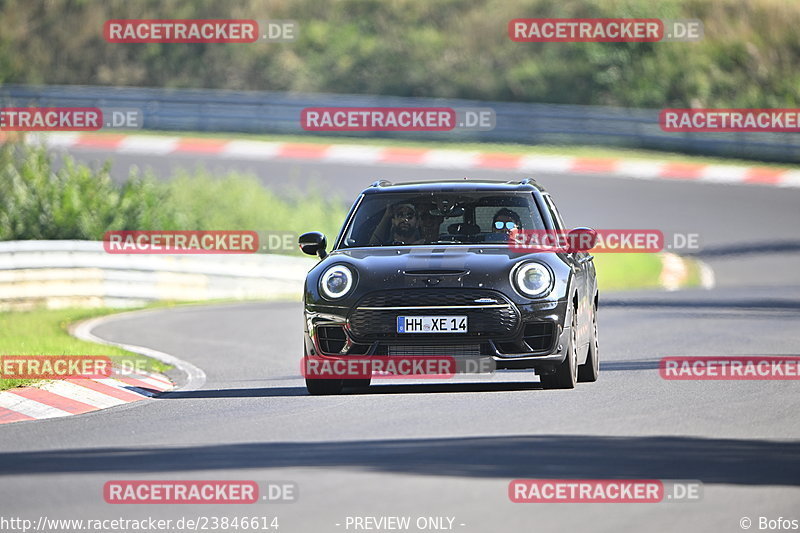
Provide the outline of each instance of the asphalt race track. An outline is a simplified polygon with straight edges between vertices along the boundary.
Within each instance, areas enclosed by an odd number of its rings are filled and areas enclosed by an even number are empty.
[[[300,303],[248,303],[159,310],[109,321],[92,331],[101,338],[156,348],[203,368],[208,378],[200,389],[166,393],[161,398],[79,416],[6,425],[0,429],[0,474],[4,488],[1,506],[27,518],[129,518],[197,516],[278,516],[283,532],[344,531],[347,516],[454,516],[454,531],[740,531],[740,518],[750,517],[756,530],[760,516],[800,518],[800,384],[796,381],[664,381],[656,368],[661,357],[688,355],[797,355],[800,344],[800,189],[637,180],[595,176],[543,175],[538,179],[552,192],[569,226],[587,225],[599,228],[637,228],[698,233],[702,247],[698,255],[716,271],[716,287],[710,290],[600,294],[601,380],[570,391],[543,391],[532,374],[516,373],[445,383],[381,381],[366,392],[334,397],[308,397],[299,374],[302,323]],[[104,482],[125,479],[238,479],[293,481],[300,487],[296,503],[219,506],[108,505],[102,496]],[[508,483],[515,478],[589,478],[700,480],[705,488],[700,502],[640,504],[514,504],[508,499]],[[209,168],[247,168],[269,186],[278,182],[334,184],[347,199],[376,178],[395,180],[462,178],[464,172],[383,166],[322,165],[288,161],[253,163],[210,158],[202,163]],[[194,158],[183,161],[155,156],[135,161],[163,176],[175,165],[194,166]],[[508,172],[470,172],[474,178],[514,179]],[[103,154],[76,151],[78,159],[95,160]]]

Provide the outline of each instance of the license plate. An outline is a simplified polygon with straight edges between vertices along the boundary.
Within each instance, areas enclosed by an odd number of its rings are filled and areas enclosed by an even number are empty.
[[[397,316],[397,333],[467,333],[467,316]]]

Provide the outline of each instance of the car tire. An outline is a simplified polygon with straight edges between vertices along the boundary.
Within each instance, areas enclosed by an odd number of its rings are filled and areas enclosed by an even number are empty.
[[[364,379],[350,379],[344,380],[343,386],[349,388],[366,388],[370,386],[371,382],[371,378],[366,378]]]
[[[597,321],[597,309],[594,307],[592,317],[592,334],[588,349],[587,359],[585,363],[579,366],[578,371],[578,382],[593,382],[597,381],[599,374],[599,347]]]
[[[310,379],[306,378],[306,388],[311,395],[334,395],[342,393],[344,379]]]
[[[556,369],[555,373],[541,375],[540,380],[544,389],[571,389],[575,388],[577,381],[577,370],[578,366],[577,361],[577,311],[573,308],[571,315],[571,323],[570,332],[567,349],[567,355],[562,363]]]

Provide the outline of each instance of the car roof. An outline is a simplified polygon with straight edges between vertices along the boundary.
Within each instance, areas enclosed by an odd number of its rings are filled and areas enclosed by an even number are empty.
[[[427,181],[406,182],[394,184],[386,180],[380,180],[375,182],[369,187],[363,190],[362,194],[403,193],[434,192],[524,192],[538,191],[542,193],[546,192],[544,188],[532,179],[527,178],[516,181],[467,180],[469,179],[457,180]]]

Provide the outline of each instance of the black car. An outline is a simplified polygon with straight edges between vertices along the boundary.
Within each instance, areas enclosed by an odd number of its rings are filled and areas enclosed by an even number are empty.
[[[577,381],[596,381],[599,370],[597,324],[598,289],[592,256],[586,251],[594,245],[594,231],[582,227],[572,231],[591,235],[590,244],[579,249],[544,251],[521,250],[509,245],[514,233],[531,229],[567,233],[551,196],[532,179],[516,182],[462,181],[403,183],[375,182],[358,196],[330,252],[326,251],[326,237],[317,231],[300,235],[299,244],[304,252],[322,259],[308,274],[305,285],[305,357],[340,359],[355,356],[410,356],[443,355],[457,357],[483,356],[493,359],[497,369],[535,369],[544,388],[573,389]],[[369,386],[369,379],[318,379],[305,377],[310,394],[337,394],[345,387]]]

